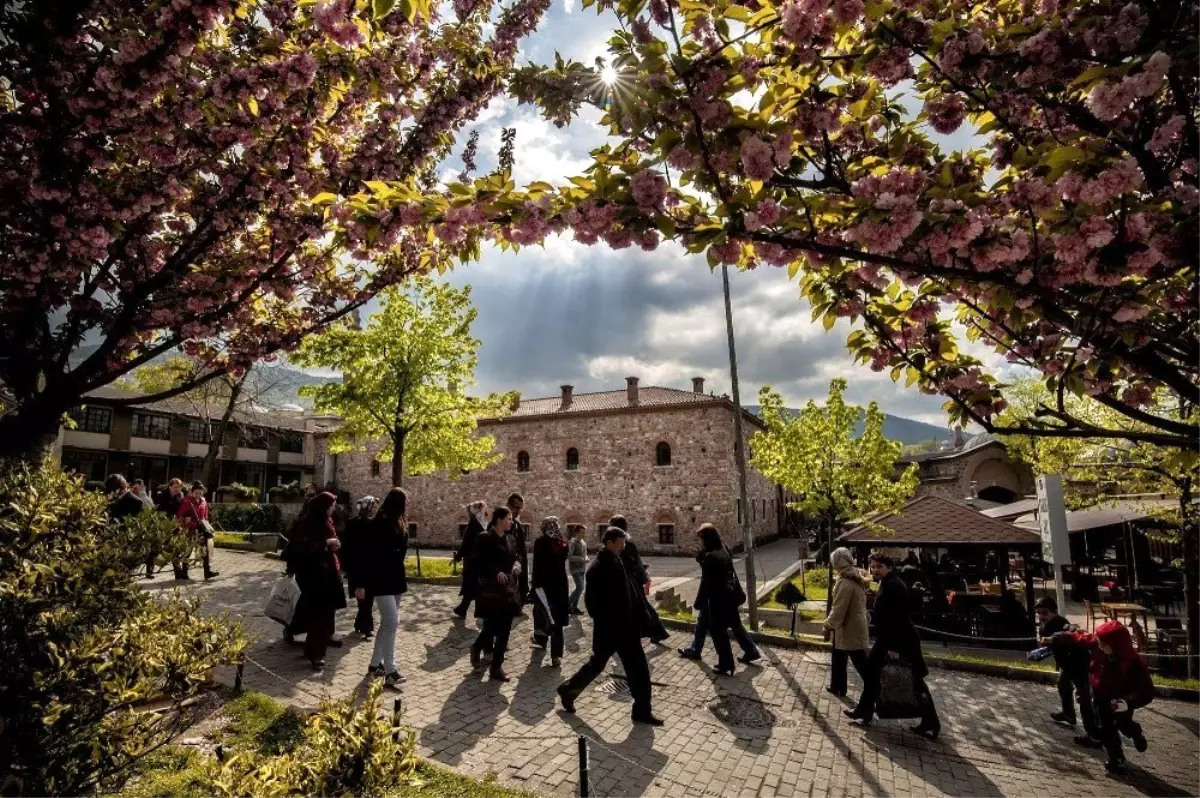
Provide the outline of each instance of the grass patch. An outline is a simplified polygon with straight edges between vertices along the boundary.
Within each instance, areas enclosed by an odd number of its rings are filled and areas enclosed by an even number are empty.
[[[215,532],[213,536],[214,544],[244,544],[249,542],[249,538],[245,533],[227,532]]]
[[[801,582],[798,574],[789,581],[798,589],[804,593],[806,600],[813,601],[826,601],[829,593],[825,578],[827,574],[822,570],[818,572],[811,571],[806,573],[804,586]],[[760,606],[772,609],[787,609],[787,607],[776,600],[777,589]]]
[[[222,711],[230,719],[223,731],[222,742],[228,747],[236,751],[251,751],[265,755],[276,755],[292,749],[298,745],[303,738],[305,721],[303,715],[294,709],[286,706],[263,694],[255,691],[248,691],[224,706]]]
[[[1050,661],[1034,662],[1020,658],[1014,658],[990,657],[985,655],[969,653],[945,653],[937,651],[924,650],[926,656],[962,662],[1049,672],[1056,671],[1055,667]],[[1156,686],[1189,689],[1195,690],[1200,689],[1200,680],[1163,676],[1156,673],[1151,673],[1152,681]]]
[[[167,745],[144,757],[133,766],[132,776],[118,795],[124,798],[157,798],[161,796],[176,796],[180,798],[201,798],[209,794],[208,781],[205,777],[205,759],[196,749],[175,745]]]
[[[494,775],[489,775],[480,780],[461,775],[445,768],[423,760],[418,767],[415,776],[405,784],[398,785],[396,789],[386,793],[392,798],[526,798],[535,794],[529,792],[507,788],[500,784]]]
[[[1192,679],[1161,676],[1157,674],[1152,674],[1152,679],[1155,685],[1166,687],[1200,690],[1200,680],[1196,679]]]
[[[420,576],[425,578],[434,577],[453,577],[459,575],[452,572],[452,559],[443,557],[423,557],[421,559],[421,571]],[[407,577],[418,577],[416,557],[411,555],[405,559],[405,566]]]
[[[696,619],[695,614],[692,610],[683,611],[663,608],[659,607],[657,611],[660,617],[688,623],[695,623]]]

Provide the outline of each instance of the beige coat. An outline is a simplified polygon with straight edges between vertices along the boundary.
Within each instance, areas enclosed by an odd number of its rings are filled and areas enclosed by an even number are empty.
[[[869,624],[866,607],[866,582],[856,569],[848,568],[839,574],[834,586],[831,612],[823,625],[833,631],[833,644],[836,649],[850,651],[867,649],[869,644]]]

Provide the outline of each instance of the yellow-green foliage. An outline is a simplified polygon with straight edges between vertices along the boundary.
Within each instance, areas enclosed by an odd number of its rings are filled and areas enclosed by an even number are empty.
[[[196,694],[214,666],[234,662],[244,644],[240,630],[223,619],[201,616],[195,602],[176,599],[157,601],[134,585],[132,570],[145,562],[146,541],[167,527],[145,515],[127,524],[108,523],[104,497],[86,492],[80,483],[53,468],[14,466],[0,473],[0,673],[0,789],[4,794],[83,795],[118,788],[135,762],[177,733],[173,713],[149,714],[138,709],[148,701],[180,702]]]

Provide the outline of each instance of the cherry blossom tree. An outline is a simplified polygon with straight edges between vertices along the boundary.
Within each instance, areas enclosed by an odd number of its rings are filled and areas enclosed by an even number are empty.
[[[408,226],[412,215],[386,213],[351,220],[356,205],[338,202],[381,180],[413,199],[434,186],[434,168],[449,153],[457,131],[502,89],[520,40],[536,26],[549,0],[455,0],[451,7],[418,0],[157,0],[129,4],[104,0],[0,3],[0,305],[0,381],[10,399],[0,420],[0,457],[34,458],[54,436],[60,417],[85,394],[174,349],[206,365],[198,376],[152,397],[164,399],[298,345],[302,337],[357,309],[378,291],[411,275],[449,266],[449,247]]]

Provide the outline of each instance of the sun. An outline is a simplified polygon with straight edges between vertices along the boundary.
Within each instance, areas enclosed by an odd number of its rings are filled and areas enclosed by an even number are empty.
[[[610,86],[617,82],[619,76],[616,70],[613,66],[609,65],[603,68],[600,73],[600,79],[605,85]]]

